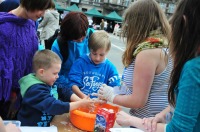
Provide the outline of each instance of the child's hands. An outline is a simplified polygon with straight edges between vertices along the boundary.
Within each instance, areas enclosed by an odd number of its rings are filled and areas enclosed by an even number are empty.
[[[98,98],[94,98],[92,99],[95,103],[100,104],[104,104],[108,102],[105,100],[101,100]]]
[[[164,123],[165,121],[165,117],[160,114],[157,114],[155,117],[143,118],[142,122],[146,130],[151,132],[156,131],[157,127],[157,123]]]
[[[116,118],[116,122],[121,126],[130,126],[130,120],[131,116],[128,114],[122,111],[120,111],[119,113],[118,111]]]
[[[92,103],[93,105],[95,101],[89,98],[89,96],[86,97],[80,100],[81,102],[81,107],[91,107],[92,105]]]

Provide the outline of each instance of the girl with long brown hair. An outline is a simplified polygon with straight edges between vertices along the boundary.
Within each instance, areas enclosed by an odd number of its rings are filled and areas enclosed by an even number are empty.
[[[172,68],[172,60],[168,54],[168,39],[170,30],[169,25],[164,13],[155,0],[139,0],[130,5],[129,7],[125,12],[124,16],[123,31],[123,35],[121,36],[126,36],[126,48],[122,60],[125,67],[123,76],[124,80],[123,81],[127,90],[125,95],[115,95],[111,88],[104,85],[99,91],[99,97],[107,100],[116,104],[126,107],[131,108],[130,113],[131,115],[142,118],[146,117],[150,117],[154,116],[161,111],[168,105],[167,94],[167,90],[169,82],[169,79]]]
[[[174,60],[174,67],[172,71],[171,77],[171,81],[168,94],[168,99],[171,107],[175,108],[174,109],[171,121],[167,124],[162,124],[166,122],[168,114],[163,114],[164,119],[163,121],[157,118],[157,117],[144,120],[134,117],[130,117],[130,116],[122,112],[119,113],[117,117],[117,122],[122,125],[129,125],[131,124],[141,129],[151,131],[155,131],[162,132],[160,131],[175,132],[198,132],[200,129],[200,97],[199,99],[200,91],[200,57],[199,58],[200,52],[200,0],[181,0],[180,1],[172,18],[170,21],[172,30],[171,34],[172,36],[170,43],[170,48],[172,56]],[[125,115],[128,119],[128,121],[123,121],[122,118],[125,118]],[[168,110],[162,113],[167,113],[170,109]]]

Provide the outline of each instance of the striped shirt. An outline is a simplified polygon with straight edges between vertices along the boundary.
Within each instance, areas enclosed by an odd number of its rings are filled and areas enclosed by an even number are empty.
[[[154,78],[149,95],[147,102],[144,107],[135,109],[130,109],[129,113],[132,115],[133,115],[140,118],[149,117],[153,117],[158,113],[160,112],[168,106],[168,96],[167,92],[168,90],[169,80],[173,64],[171,57],[168,57],[168,63],[164,71],[159,74],[154,76]],[[135,59],[128,67],[124,69],[124,82],[128,89],[126,94],[128,95],[132,94],[133,80],[133,75],[135,63]],[[165,52],[164,49],[163,51]]]

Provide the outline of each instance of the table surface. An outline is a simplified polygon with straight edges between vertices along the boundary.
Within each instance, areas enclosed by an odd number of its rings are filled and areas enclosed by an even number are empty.
[[[65,113],[67,114],[60,115],[56,115],[53,119],[51,123],[51,125],[53,125],[57,127],[58,128],[58,132],[85,132],[81,130],[72,125],[72,123],[70,121],[69,117],[69,113]]]
[[[52,125],[56,126],[58,128],[58,132],[85,132],[87,131],[83,131],[79,129],[72,125],[72,123],[70,121],[69,117],[69,113],[65,113],[67,114],[60,115],[56,115],[52,121],[51,124]],[[121,127],[116,123],[115,122],[114,127]]]

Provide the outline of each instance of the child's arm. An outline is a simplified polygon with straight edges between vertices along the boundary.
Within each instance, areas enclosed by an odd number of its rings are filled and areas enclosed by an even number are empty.
[[[64,90],[60,92],[66,92],[65,93],[65,94],[63,93],[63,98],[65,102],[62,101],[55,98],[51,96],[50,91],[48,87],[44,85],[32,85],[27,91],[24,97],[23,96],[23,101],[26,106],[29,107],[39,110],[37,111],[42,111],[48,113],[52,115],[59,115],[64,113],[68,113],[70,109],[70,100],[73,95],[72,91],[65,89],[61,89]]]
[[[70,98],[70,101],[73,102],[80,101],[82,99],[80,98],[75,94],[72,94]]]
[[[166,123],[166,114],[170,112],[170,105],[167,105],[169,106],[164,109],[164,110],[159,113],[154,116],[156,117],[143,118],[143,123],[144,127],[148,129],[148,130],[155,131],[157,128],[157,124],[160,123]]]
[[[115,64],[111,64],[113,63],[108,60],[107,62],[107,66],[108,64],[110,68],[109,67],[109,71],[107,71],[108,77],[109,78],[106,84],[109,86],[113,87],[116,86],[120,86],[120,79],[117,69],[114,65]]]
[[[77,85],[73,85],[72,88],[73,92],[79,97],[83,99],[84,98],[88,96],[86,95],[81,91]]]
[[[130,115],[123,111],[121,111],[117,113],[116,120],[117,124],[120,124],[118,125],[126,127],[129,126],[133,126],[142,130],[146,132],[146,131],[151,132],[164,132],[166,125],[167,124],[159,123],[158,122],[157,130],[152,131],[146,128],[143,124],[143,120],[140,118],[133,116]]]
[[[33,86],[29,88],[29,89],[26,93],[23,99],[27,106],[34,108],[40,111],[43,111],[50,114],[55,115],[59,115],[64,113],[68,113],[71,110],[75,109],[79,107],[83,107],[90,106],[90,105],[93,101],[91,100],[81,99],[77,96],[75,94],[71,94],[71,92],[67,90],[64,92],[68,91],[69,92],[64,94],[68,95],[68,97],[66,96],[64,97],[66,101],[68,100],[68,102],[65,102],[56,99],[50,95],[49,90],[45,85],[33,85]],[[70,100],[73,101],[77,101],[75,102],[70,102]]]
[[[87,98],[85,98],[75,102],[70,102],[70,111],[81,107],[81,108],[86,107],[90,107],[94,102],[94,101],[89,99],[89,97]],[[73,95],[72,94],[72,96],[73,96]]]

